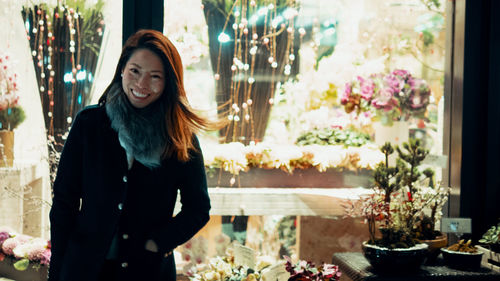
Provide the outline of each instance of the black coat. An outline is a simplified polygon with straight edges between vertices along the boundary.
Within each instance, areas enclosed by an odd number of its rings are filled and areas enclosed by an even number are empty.
[[[113,237],[118,237],[118,263],[123,264],[124,280],[172,280],[175,275],[175,265],[172,254],[167,259],[164,255],[188,240],[209,221],[210,202],[207,190],[206,178],[203,159],[201,151],[191,153],[191,159],[185,163],[172,159],[164,159],[160,167],[152,170],[135,161],[130,171],[127,166],[126,153],[119,143],[117,134],[110,126],[110,121],[103,106],[91,106],[81,111],[75,119],[63,149],[54,186],[54,196],[50,213],[52,254],[49,272],[49,281],[96,281],[111,244]],[[159,249],[158,253],[146,251],[144,245],[149,238],[155,241]],[[178,190],[180,191],[182,207],[180,213],[173,217],[173,212]],[[195,137],[195,144],[199,150],[199,143]],[[147,279],[144,274],[150,274]]]

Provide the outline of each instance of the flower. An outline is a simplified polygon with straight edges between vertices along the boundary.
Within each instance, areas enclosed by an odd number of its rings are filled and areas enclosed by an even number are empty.
[[[431,90],[425,80],[413,77],[407,70],[397,69],[388,74],[381,73],[371,74],[366,78],[359,76],[351,82],[347,82],[341,100],[341,104],[344,105],[344,110],[348,113],[355,111],[358,115],[364,112],[373,111],[376,119],[380,120],[385,125],[392,125],[392,121],[407,120],[411,118],[425,119],[425,115],[430,99]]]
[[[25,270],[31,262],[40,265],[49,265],[51,256],[50,241],[41,238],[37,238],[22,234],[18,234],[12,231],[0,231],[0,260],[6,256],[10,256],[17,260],[14,264],[14,267],[18,270]]]
[[[10,60],[8,55],[0,55],[0,130],[14,130],[18,125],[24,121],[25,117],[24,112],[18,103],[19,97],[17,94],[18,89],[17,82],[17,73],[11,73]]]
[[[322,266],[316,267],[314,263],[309,261],[301,260],[294,264],[288,256],[284,256],[286,263],[286,269],[291,275],[289,279],[290,281],[311,280],[318,280],[316,281],[325,280],[325,281],[332,280],[339,280],[341,275],[338,265],[328,264],[323,264]]]

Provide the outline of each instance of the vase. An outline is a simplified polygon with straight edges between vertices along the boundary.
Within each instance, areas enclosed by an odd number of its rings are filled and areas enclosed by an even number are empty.
[[[362,250],[365,257],[372,266],[374,270],[382,272],[406,272],[418,270],[424,262],[428,253],[428,245],[424,243],[418,244],[410,248],[400,248],[390,249],[369,244],[365,241],[362,245]]]
[[[421,243],[424,243],[428,245],[428,254],[426,262],[427,264],[431,264],[434,263],[441,252],[440,249],[447,246],[448,240],[447,241],[447,236],[446,234],[442,234],[431,240],[420,240]]]
[[[379,147],[383,145],[387,142],[389,142],[393,145],[400,145],[403,143],[408,141],[409,137],[409,122],[405,121],[394,121],[392,125],[390,126],[383,125],[381,122],[375,122],[372,124],[374,131],[374,141]]]
[[[446,249],[447,248],[442,248],[441,251],[443,255],[445,265],[451,268],[461,270],[476,270],[480,269],[482,257],[484,253],[480,251],[474,253],[454,251]]]
[[[14,153],[14,131],[6,130],[0,130],[0,167],[12,167],[13,165]]]

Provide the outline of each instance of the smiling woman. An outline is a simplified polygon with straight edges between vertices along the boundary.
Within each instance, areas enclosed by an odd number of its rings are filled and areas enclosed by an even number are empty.
[[[195,133],[210,126],[210,122],[195,114],[188,103],[184,89],[181,58],[173,44],[160,32],[152,30],[140,30],[130,37],[125,44],[112,80],[99,101],[99,105],[87,107],[78,114],[74,121],[62,153],[55,182],[52,208],[50,213],[52,257],[50,265],[49,280],[93,280],[176,280],[175,262],[172,253],[173,249],[188,240],[209,221],[210,202],[202,153]],[[173,211],[179,191],[182,204],[180,212],[173,216]]]

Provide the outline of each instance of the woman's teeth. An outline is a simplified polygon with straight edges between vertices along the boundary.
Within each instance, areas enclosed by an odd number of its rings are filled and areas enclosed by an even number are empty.
[[[135,96],[140,98],[144,98],[148,96],[148,94],[143,94],[138,92],[134,90],[132,90],[132,92]]]

